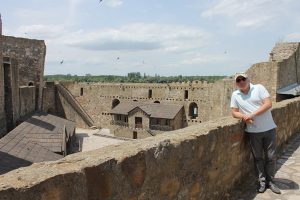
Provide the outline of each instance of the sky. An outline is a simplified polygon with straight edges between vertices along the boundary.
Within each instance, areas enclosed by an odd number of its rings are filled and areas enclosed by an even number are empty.
[[[150,0],[25,0],[0,0],[0,11],[2,15],[3,29],[3,34],[21,37],[45,40],[47,47],[45,70],[45,75],[62,74],[83,75],[87,74],[98,75],[126,75],[130,72],[139,72],[151,75],[158,74],[164,76],[187,75],[229,75],[247,70],[252,64],[268,60],[270,51],[277,42],[285,42],[300,41],[300,0]]]

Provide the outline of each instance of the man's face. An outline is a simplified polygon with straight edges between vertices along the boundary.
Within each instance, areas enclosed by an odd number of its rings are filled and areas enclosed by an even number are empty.
[[[238,88],[242,90],[247,89],[247,88],[249,84],[249,83],[248,79],[242,76],[240,76],[236,78],[236,84]]]

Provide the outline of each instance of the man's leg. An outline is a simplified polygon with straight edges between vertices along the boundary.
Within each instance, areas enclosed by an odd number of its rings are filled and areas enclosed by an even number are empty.
[[[265,158],[266,162],[265,164],[265,168],[267,183],[268,188],[270,188],[274,193],[281,194],[281,192],[274,182],[275,167],[276,161],[276,132],[275,128],[264,133],[265,135],[263,142],[264,149],[265,153]]]
[[[276,130],[274,129],[272,129],[264,133],[265,135],[264,139],[263,140],[263,146],[265,154],[265,162],[266,160],[265,166],[266,178],[267,182],[272,181],[273,181],[274,177],[276,160]]]
[[[259,183],[260,182],[264,182],[266,181],[266,177],[264,168],[263,149],[263,134],[261,133],[248,133],[249,138],[249,142],[251,150],[253,156],[256,169],[258,176]]]

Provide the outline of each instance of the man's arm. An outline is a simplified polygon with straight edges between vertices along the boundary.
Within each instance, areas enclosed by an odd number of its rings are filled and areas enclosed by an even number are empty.
[[[234,118],[243,119],[244,115],[245,114],[240,113],[238,108],[232,108],[231,111],[231,113]]]
[[[246,121],[251,119],[251,121],[254,117],[262,114],[272,107],[272,103],[269,97],[265,98],[262,100],[263,102],[262,106],[257,110],[251,114],[249,115],[244,116],[244,120]]]
[[[251,119],[249,116],[250,115],[247,115],[240,113],[238,108],[232,108],[232,112],[231,112],[233,117],[236,118],[241,119],[247,123],[253,123],[252,117]]]
[[[256,111],[250,115],[252,115],[252,117],[263,114],[265,112],[271,108],[272,108],[272,103],[269,97],[265,98],[262,100],[263,102],[262,106]]]

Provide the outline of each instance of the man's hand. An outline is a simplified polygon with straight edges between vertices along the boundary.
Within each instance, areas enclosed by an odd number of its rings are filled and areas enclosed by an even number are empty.
[[[247,123],[253,123],[253,119],[255,115],[253,114],[249,114],[251,115],[243,115],[243,120]]]
[[[249,120],[253,120],[253,119],[255,115],[253,114],[249,114],[251,115],[243,115],[243,120],[247,122]]]
[[[236,118],[241,119],[247,123],[253,123],[253,119],[255,115],[254,113],[253,113],[249,115],[247,115],[240,113],[238,108],[232,108],[232,116]]]

